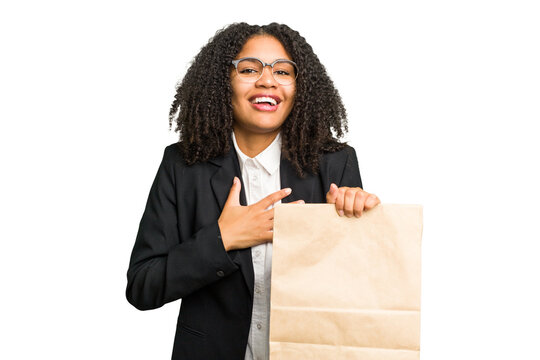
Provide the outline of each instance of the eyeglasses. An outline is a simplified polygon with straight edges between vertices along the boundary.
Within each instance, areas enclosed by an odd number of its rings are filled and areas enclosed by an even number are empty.
[[[254,57],[247,57],[235,60],[232,60],[232,64],[234,65],[239,78],[246,82],[256,82],[261,78],[265,67],[270,65],[273,77],[280,85],[288,85],[294,83],[298,75],[298,67],[293,61],[285,59],[278,59],[271,63],[266,63],[259,59]]]

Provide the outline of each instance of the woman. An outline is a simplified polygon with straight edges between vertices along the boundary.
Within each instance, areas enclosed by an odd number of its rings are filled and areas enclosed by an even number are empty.
[[[170,122],[176,121],[181,142],[168,146],[151,189],[132,254],[128,274],[127,297],[130,303],[142,310],[157,308],[168,302],[182,298],[172,359],[268,359],[268,341],[273,205],[279,202],[332,202],[341,216],[358,216],[380,203],[376,196],[363,191],[354,149],[336,140],[346,131],[346,114],[339,95],[318,59],[304,38],[287,26],[274,23],[258,27],[241,23],[229,26],[217,33],[195,58],[177,91],[170,113]]]

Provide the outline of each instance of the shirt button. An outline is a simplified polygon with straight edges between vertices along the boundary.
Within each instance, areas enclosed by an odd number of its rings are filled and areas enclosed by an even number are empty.
[[[259,329],[259,331],[262,327],[262,326],[259,322],[257,325],[257,329]]]
[[[262,254],[261,253],[258,249],[256,252],[255,250],[255,256],[258,257]]]
[[[216,271],[218,272],[216,273],[218,277],[223,277],[225,275],[223,271],[222,270],[218,270],[220,271]]]

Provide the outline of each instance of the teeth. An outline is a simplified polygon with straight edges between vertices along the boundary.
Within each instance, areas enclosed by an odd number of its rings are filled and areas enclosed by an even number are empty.
[[[257,103],[268,102],[275,106],[277,104],[276,100],[270,97],[257,97],[251,102],[253,103]]]

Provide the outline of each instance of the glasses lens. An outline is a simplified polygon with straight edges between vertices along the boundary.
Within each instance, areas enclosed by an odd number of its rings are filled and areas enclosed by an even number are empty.
[[[264,70],[263,65],[258,59],[251,58],[247,58],[238,62],[236,69],[239,77],[248,82],[255,82],[260,79]],[[278,60],[273,67],[273,77],[279,84],[286,85],[293,83],[296,79],[298,71],[295,65],[291,61],[285,60]]]
[[[293,63],[286,61],[279,61],[273,65],[273,73],[274,77],[278,83],[286,85],[286,84],[290,84],[295,81],[297,75],[297,71]]]
[[[253,81],[253,82],[257,81],[261,74],[263,70],[262,63],[255,59],[244,59],[238,63],[237,68],[237,72],[239,76],[248,81]]]

